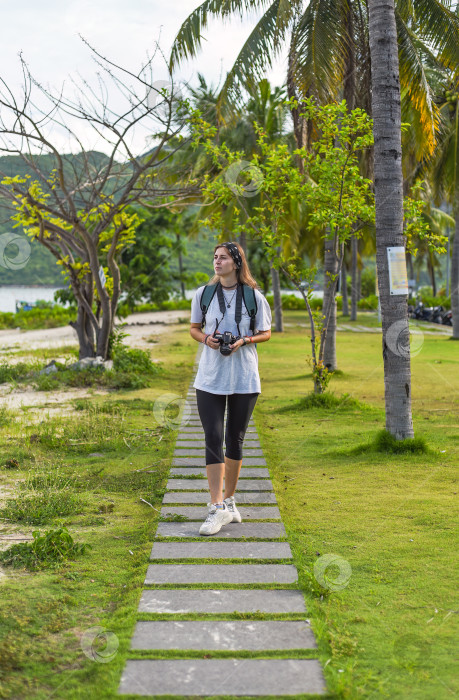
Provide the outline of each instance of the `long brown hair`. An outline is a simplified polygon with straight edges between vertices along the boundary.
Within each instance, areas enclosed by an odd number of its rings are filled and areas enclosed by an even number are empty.
[[[240,268],[236,270],[237,282],[248,285],[255,289],[259,287],[251,273],[249,267],[243,248],[236,242],[232,242],[237,248],[242,260],[242,264]],[[207,284],[214,284],[220,281],[220,275],[215,274]],[[218,248],[223,247],[227,248],[222,244],[217,244],[214,249],[214,255]],[[228,254],[232,257],[228,250]]]

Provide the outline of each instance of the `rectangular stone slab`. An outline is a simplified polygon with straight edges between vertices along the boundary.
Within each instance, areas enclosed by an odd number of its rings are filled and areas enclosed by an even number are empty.
[[[314,637],[308,623],[304,621],[274,621],[248,620],[214,621],[187,621],[168,620],[164,621],[138,621],[131,642],[131,650],[224,650],[231,651],[254,650],[283,650],[316,648]]]
[[[142,591],[138,612],[153,613],[168,613],[172,614],[187,613],[222,613],[245,612],[284,613],[306,613],[304,597],[301,591],[293,589],[190,589],[146,589]]]
[[[170,469],[169,476],[184,476],[197,475],[203,477],[207,477],[207,472],[205,467],[198,467],[188,466],[186,467],[175,467]],[[239,477],[242,478],[269,478],[269,469],[262,467],[246,467],[242,466]]]
[[[242,538],[240,537],[256,537],[266,539],[273,539],[284,538],[286,535],[285,529],[282,523],[244,523],[230,522],[222,527],[222,529],[214,537]],[[159,522],[156,533],[157,536],[166,537],[201,537],[198,532],[200,524],[191,522]]]
[[[237,696],[277,695],[282,697],[299,694],[324,694],[326,690],[320,663],[315,659],[235,659],[204,659],[128,660],[121,678],[118,693],[145,696],[175,695],[186,696],[226,695]]]
[[[183,448],[177,447],[174,451],[174,457],[181,457],[188,458],[188,457],[205,459],[205,452],[204,448],[199,448],[187,447]],[[250,449],[246,449],[244,445],[243,451],[244,457],[263,457],[263,451],[258,448]]]
[[[205,460],[204,455],[200,458],[194,457],[174,457],[172,462],[172,466],[205,466]],[[243,464],[247,466],[267,466],[265,458],[261,456],[259,457],[249,457],[245,455],[243,457]]]
[[[201,479],[170,479],[167,483],[167,489],[188,490],[208,490],[208,483],[206,479]],[[267,479],[252,480],[246,479],[240,479],[237,484],[237,488],[238,492],[243,491],[272,491],[273,489],[271,481]]]
[[[196,491],[192,492],[178,492],[168,491],[163,498],[163,504],[207,504],[210,499],[209,492],[200,492]],[[236,496],[236,501],[237,505],[242,504],[275,504],[277,501],[274,492],[263,492],[259,491],[251,492],[241,492],[237,491]]]
[[[289,564],[194,564],[181,563],[183,564],[152,564],[148,566],[144,585],[165,584],[220,583],[248,584],[255,583],[296,583],[298,577],[296,567]]]
[[[211,539],[202,535],[200,542],[154,542],[150,555],[150,559],[188,559],[192,558],[247,559],[292,559],[291,551],[288,542],[231,542],[201,541]]]
[[[161,517],[166,517],[169,515],[181,515],[185,517],[190,521],[203,521],[208,514],[208,508],[204,506],[163,506],[160,513]],[[252,520],[265,519],[280,519],[280,514],[279,509],[275,506],[240,506],[236,504],[243,520],[248,519]]]

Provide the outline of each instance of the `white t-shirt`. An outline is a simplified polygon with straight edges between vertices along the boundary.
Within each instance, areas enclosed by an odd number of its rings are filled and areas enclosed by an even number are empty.
[[[198,369],[193,387],[205,391],[215,394],[227,395],[237,393],[261,393],[261,388],[258,367],[258,357],[255,343],[249,343],[226,356],[222,355],[219,351],[204,345],[201,355]],[[230,331],[234,336],[238,335],[237,326],[235,321],[236,299],[235,290],[223,291],[224,296],[231,304],[230,308],[225,307],[225,313],[223,319],[216,291],[206,315],[205,333],[213,333],[216,327],[216,320],[219,319],[218,332]],[[265,331],[270,329],[272,317],[270,307],[265,297],[259,290],[255,289],[255,295],[257,306],[257,312],[255,318],[255,331]],[[204,286],[200,286],[193,297],[191,308],[191,323],[199,323],[203,320],[200,304]],[[250,325],[250,317],[242,300],[242,317],[239,325],[241,336],[251,336]]]

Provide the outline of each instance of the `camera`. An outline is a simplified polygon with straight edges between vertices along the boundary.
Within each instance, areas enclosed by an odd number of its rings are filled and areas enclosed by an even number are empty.
[[[222,333],[216,332],[212,336],[220,343],[220,353],[225,356],[227,356],[231,354],[233,350],[228,345],[233,344],[241,337],[239,336],[234,336],[230,331],[226,331]]]

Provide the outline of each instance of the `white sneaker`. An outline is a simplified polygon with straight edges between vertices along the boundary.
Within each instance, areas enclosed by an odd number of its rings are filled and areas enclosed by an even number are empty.
[[[233,522],[237,522],[240,523],[242,522],[242,518],[239,511],[238,510],[235,503],[235,499],[234,495],[229,497],[228,497],[222,501],[226,504],[229,511],[232,514],[233,518]]]
[[[200,535],[211,535],[220,531],[221,527],[231,522],[233,518],[233,516],[225,502],[223,502],[224,508],[217,508],[215,504],[208,503],[209,511],[205,521],[201,526],[199,532]]]

